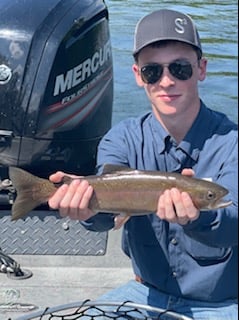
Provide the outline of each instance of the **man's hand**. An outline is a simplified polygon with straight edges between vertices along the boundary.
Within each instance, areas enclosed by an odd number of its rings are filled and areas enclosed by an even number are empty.
[[[89,185],[88,181],[83,178],[73,175],[68,175],[59,171],[54,174],[52,174],[49,178],[53,183],[57,183],[62,181],[63,176],[68,176],[72,178],[78,178],[74,180],[68,185],[64,184],[58,188],[54,195],[48,200],[49,206],[53,209],[58,209],[61,216],[64,217],[69,216],[71,219],[84,221],[96,214],[88,208],[90,199],[93,193],[93,187]]]
[[[180,192],[177,188],[173,188],[170,190],[166,190],[160,197],[158,203],[157,216],[161,219],[166,220],[171,223],[177,223],[183,225],[187,224],[190,221],[196,220],[199,216],[199,211],[194,205],[188,193],[184,192]],[[194,175],[194,171],[191,169],[184,169],[182,172],[183,175],[190,176],[192,177]]]

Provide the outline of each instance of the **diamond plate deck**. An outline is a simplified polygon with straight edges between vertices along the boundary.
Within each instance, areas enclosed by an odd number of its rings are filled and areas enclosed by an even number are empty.
[[[78,221],[74,221],[67,218],[61,218],[53,211],[33,211],[23,220],[11,221],[11,211],[0,211],[1,216],[0,221],[0,247],[6,254],[33,255],[92,255],[96,256],[105,254],[106,250],[108,234],[107,232],[94,232],[86,230]]]

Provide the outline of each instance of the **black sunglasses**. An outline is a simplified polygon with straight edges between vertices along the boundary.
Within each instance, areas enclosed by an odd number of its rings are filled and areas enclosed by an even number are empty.
[[[193,73],[193,66],[189,61],[182,59],[178,60],[176,60],[168,64],[164,64],[152,63],[146,65],[141,68],[140,71],[141,77],[144,82],[148,84],[153,84],[157,82],[161,77],[163,73],[164,67],[168,67],[168,69],[171,75],[179,80],[186,80],[190,79]]]

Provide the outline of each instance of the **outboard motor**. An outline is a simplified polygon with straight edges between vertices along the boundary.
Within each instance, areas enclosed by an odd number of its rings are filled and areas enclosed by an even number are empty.
[[[93,172],[95,164],[96,147],[101,138],[111,126],[113,91],[113,77],[112,58],[107,7],[103,0],[27,0],[23,1],[13,0],[1,0],[0,5],[0,182],[7,178],[8,166],[18,166],[42,177],[48,177],[50,173],[60,170],[86,175]]]

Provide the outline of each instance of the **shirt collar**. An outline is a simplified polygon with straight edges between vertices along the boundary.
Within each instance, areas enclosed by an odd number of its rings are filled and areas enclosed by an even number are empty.
[[[211,127],[210,122],[211,122],[210,111],[204,104],[201,100],[200,110],[195,120],[190,129],[184,138],[179,145],[184,151],[188,153],[192,159],[196,161],[197,160],[199,156],[200,150],[202,150],[205,140],[208,135],[208,131]]]
[[[195,161],[197,161],[200,151],[205,141],[205,137],[207,132],[206,128],[210,128],[210,116],[209,111],[206,107],[202,101],[201,102],[200,109],[198,114],[194,122],[185,137],[180,143],[177,147],[181,149],[191,157]],[[151,123],[152,133],[155,140],[156,140],[158,153],[162,153],[165,150],[168,142],[172,139],[170,135],[156,118],[152,111]],[[159,143],[160,140],[163,143]]]
[[[154,139],[156,143],[158,153],[162,153],[165,150],[167,142],[170,137],[170,136],[163,126],[161,124],[156,118],[153,112],[151,112],[151,119],[150,119],[152,134]]]

